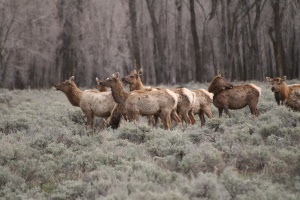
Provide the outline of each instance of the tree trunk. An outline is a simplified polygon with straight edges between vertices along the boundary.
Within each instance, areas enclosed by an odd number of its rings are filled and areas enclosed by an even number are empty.
[[[284,8],[283,7],[280,12],[280,2],[279,0],[276,0],[272,5],[273,10],[274,14],[274,23],[275,39],[273,36],[271,31],[273,30],[271,29],[269,29],[269,34],[273,43],[274,52],[275,56],[276,68],[277,69],[276,76],[288,75],[288,67],[286,62],[286,58],[283,45],[282,28],[282,24]]]
[[[161,34],[160,34],[159,30],[159,26],[155,17],[155,11],[153,5],[155,1],[156,0],[150,1],[152,0],[146,0],[147,5],[149,12],[150,15],[153,32],[154,38],[153,37],[154,49],[153,51],[154,57],[155,72],[156,78],[156,84],[164,83],[164,76],[166,65],[166,57],[164,51],[164,47]]]
[[[197,31],[196,23],[196,19],[194,5],[194,0],[190,0],[190,6],[191,24],[191,31],[193,39],[193,44],[195,55],[196,73],[196,80],[200,82],[202,82],[202,74],[201,57],[200,46]]]
[[[133,54],[134,62],[137,68],[138,69],[142,68],[141,67],[140,48],[139,41],[139,37],[137,29],[137,22],[136,5],[136,0],[130,0],[129,3],[130,20],[131,24],[131,34],[132,50]]]

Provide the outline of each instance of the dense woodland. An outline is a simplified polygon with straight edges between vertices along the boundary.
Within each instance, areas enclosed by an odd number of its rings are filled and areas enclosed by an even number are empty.
[[[144,68],[143,81],[147,84],[184,84],[190,82],[209,82],[219,68],[230,81],[264,80],[265,76],[277,76],[286,75],[288,79],[299,78],[300,74],[300,0],[294,0],[118,0],[111,1],[103,0],[42,0],[0,0],[0,87],[12,89],[37,88],[49,88],[55,83],[68,79],[71,75],[75,75],[75,82],[82,87],[91,87],[95,85],[95,77],[103,79],[118,71],[123,75],[127,74],[134,68]]]

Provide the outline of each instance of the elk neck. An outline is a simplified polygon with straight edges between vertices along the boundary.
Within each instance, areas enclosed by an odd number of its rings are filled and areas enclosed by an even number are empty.
[[[115,101],[122,106],[124,106],[127,99],[129,95],[129,94],[124,91],[123,88],[123,87],[120,80],[118,80],[111,88],[112,91],[112,95]]]

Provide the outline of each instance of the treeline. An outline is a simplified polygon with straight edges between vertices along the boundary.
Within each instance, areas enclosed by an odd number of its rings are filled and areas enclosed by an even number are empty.
[[[112,1],[100,0],[91,0],[87,1],[77,0],[22,0],[0,0],[0,87],[12,89],[35,88],[49,88],[54,83],[62,81],[75,74],[75,82],[82,87],[91,87],[95,85],[95,77],[103,79],[118,71],[121,75],[130,73],[133,69],[142,67],[144,71],[143,80],[146,84],[182,84],[194,81],[203,82],[210,81],[219,68],[228,80],[263,80],[265,76],[277,76],[286,75],[289,79],[299,78],[300,74],[300,22],[300,2],[296,0],[180,0],[116,0]]]

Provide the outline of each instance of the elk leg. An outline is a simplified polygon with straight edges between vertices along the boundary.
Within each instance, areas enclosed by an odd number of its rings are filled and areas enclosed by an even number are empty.
[[[225,106],[224,109],[226,114],[230,117],[231,117],[230,112],[229,114],[229,110],[227,106]]]
[[[200,110],[199,116],[201,123],[201,127],[204,126],[205,122],[205,119],[203,110]]]
[[[196,120],[194,116],[193,110],[191,110],[193,109],[189,110],[188,114],[191,121],[191,124],[195,124],[196,122]]]
[[[178,124],[180,123],[181,128],[182,126],[182,122],[180,118],[177,114],[176,110],[172,110],[171,114],[171,118]]]
[[[219,114],[220,119],[222,117],[223,109],[224,108],[218,108]]]
[[[165,112],[161,112],[163,113],[160,113],[159,117],[160,117],[164,125],[165,130],[166,129],[170,129],[170,124],[168,122],[168,117],[166,113]]]
[[[180,114],[183,118],[183,119],[187,125],[192,123],[191,122],[191,121],[188,115],[188,112],[184,111],[182,112],[180,112]]]
[[[212,112],[210,107],[206,107],[202,109],[205,114],[208,118],[212,118],[213,116]]]
[[[149,126],[154,127],[155,123],[154,115],[150,115],[149,117],[148,115],[148,122]]]
[[[94,118],[93,113],[88,113],[86,114],[87,120],[88,129],[92,129],[92,134],[94,134]]]

